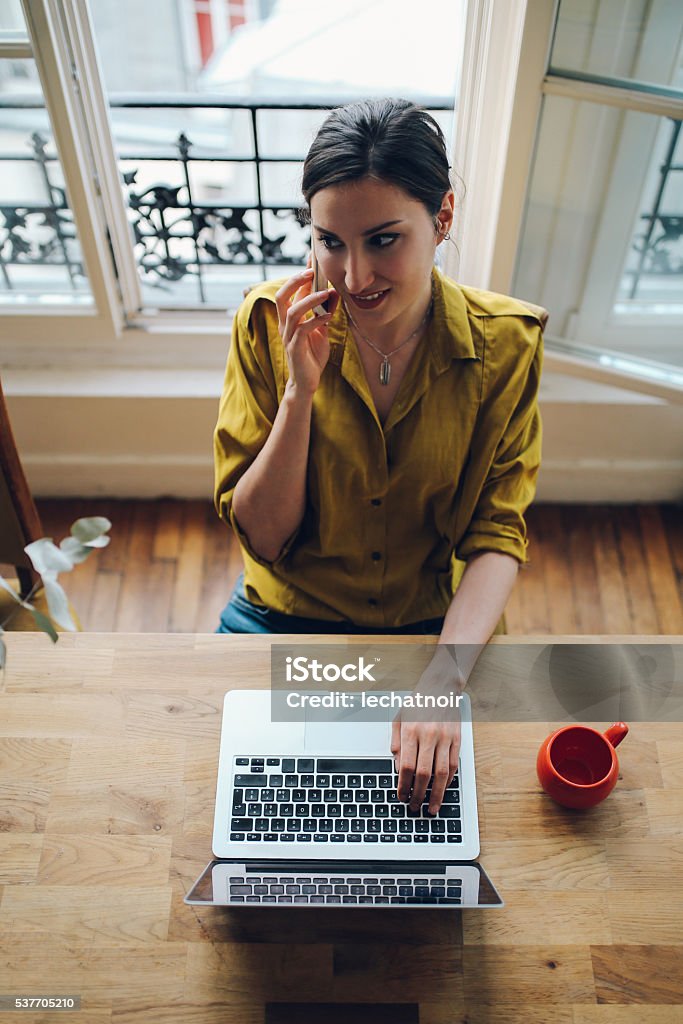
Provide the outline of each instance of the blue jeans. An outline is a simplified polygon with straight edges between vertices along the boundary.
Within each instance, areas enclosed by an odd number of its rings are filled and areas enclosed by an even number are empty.
[[[247,600],[244,589],[244,577],[241,573],[228,603],[221,613],[220,623],[216,633],[239,634],[263,633],[270,634],[278,633],[349,634],[382,635],[386,634],[431,635],[439,635],[443,625],[443,618],[435,618],[399,627],[391,627],[362,626],[346,621],[333,622],[326,620],[289,615],[266,608],[262,608]]]

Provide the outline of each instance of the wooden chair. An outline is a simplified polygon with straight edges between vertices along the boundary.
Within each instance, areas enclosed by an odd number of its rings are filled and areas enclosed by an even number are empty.
[[[7,580],[25,599],[39,579],[23,547],[44,536],[40,519],[23,470],[16,446],[2,387],[0,381],[0,564],[14,566],[16,578]],[[12,613],[12,619],[3,627],[10,631],[38,629],[30,612],[23,608],[17,611],[17,606],[5,589],[0,587],[0,624],[4,624]],[[48,614],[47,604],[41,587],[31,598],[31,603],[44,614]]]

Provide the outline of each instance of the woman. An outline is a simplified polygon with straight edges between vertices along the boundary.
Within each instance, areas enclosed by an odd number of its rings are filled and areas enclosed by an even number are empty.
[[[518,300],[457,286],[434,269],[435,250],[449,235],[455,212],[444,135],[428,113],[405,100],[360,102],[331,112],[318,133],[304,163],[303,192],[310,211],[312,243],[330,291],[312,293],[313,270],[307,269],[284,283],[265,283],[251,292],[236,316],[215,440],[217,509],[238,533],[246,570],[222,616],[220,632],[437,633],[440,646],[419,685],[440,692],[461,684],[445,644],[477,651],[493,634],[526,553],[525,509],[533,497],[541,444],[537,397],[541,365],[541,322]],[[399,768],[399,797],[418,810],[433,774],[429,811],[435,814],[458,763],[459,722],[420,723],[395,721],[391,746]],[[467,565],[460,581],[456,558]],[[327,313],[312,313],[327,300]]]

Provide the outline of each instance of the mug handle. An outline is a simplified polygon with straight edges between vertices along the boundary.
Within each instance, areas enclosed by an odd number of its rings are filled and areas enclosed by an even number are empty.
[[[611,726],[604,734],[605,737],[612,746],[617,747],[627,734],[629,730],[627,725],[623,722],[618,722]]]

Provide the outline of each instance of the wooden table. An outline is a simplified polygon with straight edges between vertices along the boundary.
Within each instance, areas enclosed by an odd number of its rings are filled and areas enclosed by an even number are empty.
[[[81,994],[81,1013],[6,1013],[7,1021],[152,1022],[159,1024],[260,1024],[267,1022],[474,1024],[646,1024],[683,1020],[683,744],[680,725],[637,724],[620,750],[622,771],[617,789],[603,805],[583,815],[553,805],[539,789],[534,770],[536,750],[554,723],[474,724],[483,862],[507,901],[504,910],[449,912],[222,910],[186,907],[182,897],[209,858],[222,697],[230,686],[263,686],[269,682],[269,638],[125,634],[61,636],[56,648],[43,635],[10,635],[8,666],[0,688],[0,943],[0,993]]]

